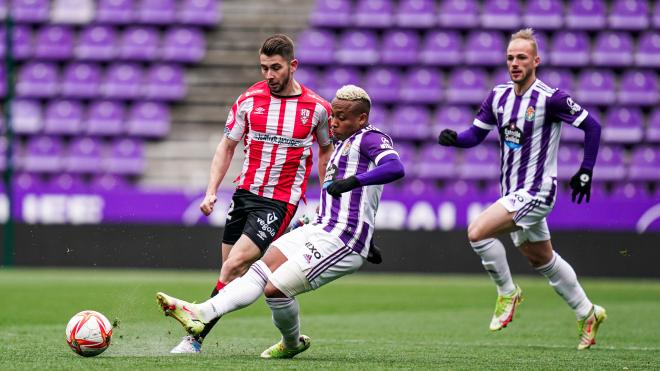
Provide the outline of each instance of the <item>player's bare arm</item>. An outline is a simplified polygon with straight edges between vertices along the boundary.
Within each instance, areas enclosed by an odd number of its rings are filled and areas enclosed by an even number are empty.
[[[324,179],[327,166],[331,155],[334,149],[334,147],[332,143],[325,146],[319,145],[318,164],[318,169],[320,184],[322,184]]]
[[[216,148],[210,170],[209,181],[204,199],[200,205],[200,210],[207,216],[213,212],[214,206],[217,200],[217,190],[225,176],[234,154],[234,152],[238,142],[225,137],[223,137]]]

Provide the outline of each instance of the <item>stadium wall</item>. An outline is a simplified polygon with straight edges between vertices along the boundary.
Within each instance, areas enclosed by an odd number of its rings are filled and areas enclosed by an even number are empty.
[[[122,267],[188,269],[218,269],[220,259],[218,246],[222,235],[222,228],[203,226],[192,227],[152,225],[93,225],[79,226],[18,224],[15,230],[14,266],[81,267]],[[561,231],[553,233],[553,242],[557,251],[571,263],[580,276],[635,277],[660,277],[656,262],[660,260],[660,234],[656,233]],[[478,258],[472,251],[467,243],[465,232],[460,231],[442,232],[412,232],[383,230],[376,233],[376,241],[383,251],[384,261],[381,265],[365,264],[363,270],[374,272],[463,273],[483,273]],[[510,265],[513,272],[520,274],[536,274],[521,255],[514,251],[509,237],[502,239],[508,247]]]

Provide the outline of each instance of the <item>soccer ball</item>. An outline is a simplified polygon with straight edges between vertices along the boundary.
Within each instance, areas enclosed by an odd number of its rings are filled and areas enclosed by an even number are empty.
[[[102,353],[109,347],[112,335],[112,327],[108,319],[102,314],[98,312],[90,310],[86,310],[76,314],[71,318],[66,327],[66,341],[70,348],[76,353],[85,357],[91,357]]]

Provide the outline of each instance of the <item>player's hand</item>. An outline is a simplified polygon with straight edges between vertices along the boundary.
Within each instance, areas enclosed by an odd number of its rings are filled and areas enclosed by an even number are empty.
[[[570,186],[572,190],[572,202],[576,202],[576,197],[577,195],[577,203],[580,204],[586,195],[586,203],[590,202],[590,197],[592,178],[592,170],[582,168],[570,179]]]
[[[447,146],[455,146],[457,141],[457,133],[454,131],[450,129],[444,129],[440,134],[438,138],[438,142],[440,145]]]
[[[217,200],[217,196],[214,194],[206,194],[204,199],[200,205],[200,209],[203,213],[204,215],[208,216],[213,212],[214,206]]]
[[[328,186],[327,191],[331,196],[336,198],[341,196],[342,193],[347,192],[351,190],[360,186],[359,182],[355,176],[351,176],[351,177],[333,182]]]

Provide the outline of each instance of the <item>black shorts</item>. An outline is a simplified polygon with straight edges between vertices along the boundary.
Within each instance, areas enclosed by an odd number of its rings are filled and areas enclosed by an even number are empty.
[[[232,202],[228,213],[223,238],[223,243],[232,245],[235,244],[242,234],[246,235],[258,246],[263,254],[272,242],[286,230],[296,211],[297,206],[289,203],[264,197],[258,196],[246,190],[237,189],[232,198]]]

